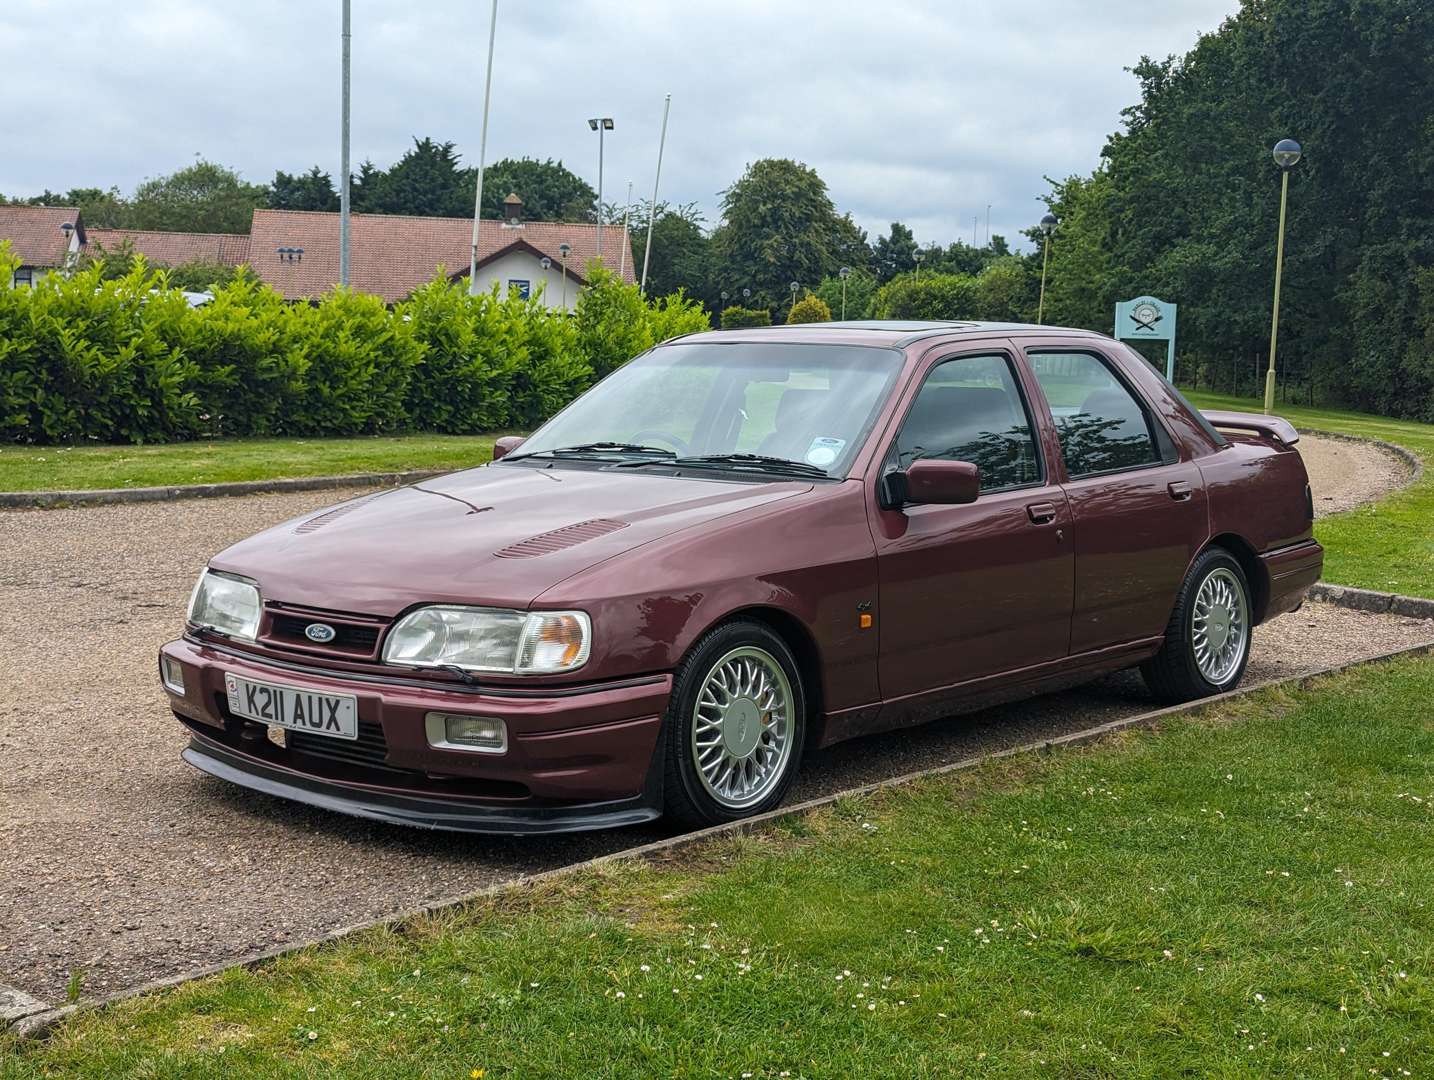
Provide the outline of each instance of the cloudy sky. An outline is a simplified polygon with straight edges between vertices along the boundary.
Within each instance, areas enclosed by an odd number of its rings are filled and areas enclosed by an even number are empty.
[[[700,204],[713,221],[719,192],[757,157],[790,156],[816,167],[835,201],[874,236],[895,219],[908,223],[922,242],[972,236],[973,216],[1009,237],[1038,218],[1043,177],[1088,171],[1137,90],[1126,69],[1144,55],[1183,52],[1236,8],[1238,0],[946,0],[887,0],[877,3],[734,0],[500,0],[488,157],[553,156],[597,184],[597,145],[585,118],[610,114],[617,124],[607,141],[604,198],[620,202],[631,179],[636,199],[650,195],[664,93],[673,98],[660,198]],[[277,170],[339,169],[339,0],[3,0],[0,4],[0,63],[9,91],[0,123],[0,192],[18,196],[91,185],[124,189],[204,155],[263,183]],[[454,141],[467,163],[477,160],[488,0],[353,0],[353,155],[387,166],[417,134]]]

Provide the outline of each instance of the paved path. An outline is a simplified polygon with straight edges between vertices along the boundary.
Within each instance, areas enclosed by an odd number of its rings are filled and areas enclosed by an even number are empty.
[[[193,579],[210,554],[261,527],[333,502],[344,493],[329,492],[53,511],[6,511],[0,516],[0,853],[0,982],[48,1001],[61,1000],[71,970],[83,971],[86,993],[102,994],[377,917],[525,873],[610,851],[662,835],[657,828],[578,837],[501,839],[418,832],[359,821],[256,796],[201,775],[177,759],[185,740],[156,683],[155,649],[176,632]],[[794,798],[804,798],[1145,710],[1150,705],[1137,680],[1126,674],[1089,688],[834,748],[810,758]],[[1312,604],[1259,630],[1248,678],[1262,680],[1434,638],[1434,625]]]

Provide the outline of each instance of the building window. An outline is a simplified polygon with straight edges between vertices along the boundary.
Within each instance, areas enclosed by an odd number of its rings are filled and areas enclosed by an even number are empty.
[[[523,279],[509,279],[507,283],[508,295],[522,300],[526,300],[530,299],[531,288],[529,280]]]
[[[16,287],[25,286],[29,286],[33,284],[33,270],[29,267],[22,267],[15,270],[13,276],[13,285]]]

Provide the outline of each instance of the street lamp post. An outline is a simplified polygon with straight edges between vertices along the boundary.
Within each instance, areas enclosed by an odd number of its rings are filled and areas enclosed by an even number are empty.
[[[567,308],[566,262],[571,251],[571,247],[568,243],[564,242],[559,245],[559,249],[561,260],[562,282],[562,305],[565,312]]]
[[[1264,414],[1271,414],[1274,402],[1276,351],[1282,274],[1282,270],[1289,174],[1292,169],[1301,159],[1302,149],[1298,143],[1290,139],[1282,139],[1275,145],[1272,152],[1275,161],[1281,172],[1281,194],[1270,340],[1269,363],[1266,378],[1264,397]]]
[[[603,211],[602,195],[603,191],[603,174],[604,136],[605,132],[614,129],[614,120],[610,117],[590,118],[588,122],[591,130],[596,131],[599,135],[599,152],[598,199],[596,257],[600,262],[602,257]]]
[[[913,256],[915,264],[915,276],[919,281],[921,274],[921,263],[923,259],[923,252],[917,251]]]
[[[791,307],[789,311],[793,310],[797,301],[797,297],[800,287],[800,283],[794,280],[795,281],[790,282],[789,287],[792,296]]]
[[[1044,249],[1037,323],[1042,325],[1043,321],[1044,299],[1049,255],[1050,237],[1058,222],[1055,215],[1048,213],[1042,217],[1039,227],[1044,235]]]
[[[839,269],[839,276],[842,285],[841,318],[846,320],[847,282],[851,272],[851,267],[844,266]]]

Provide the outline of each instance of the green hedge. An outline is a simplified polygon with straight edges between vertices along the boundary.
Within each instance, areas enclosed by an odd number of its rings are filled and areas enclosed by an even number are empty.
[[[211,435],[347,435],[412,430],[466,433],[533,426],[625,360],[667,337],[709,328],[701,305],[678,295],[649,303],[611,274],[595,268],[572,316],[546,308],[539,299],[499,298],[495,292],[469,296],[464,286],[439,278],[391,309],[376,297],[335,288],[315,304],[289,303],[246,272],[213,289],[214,302],[191,309],[163,271],[151,271],[139,260],[125,275],[107,279],[98,263],[66,278],[51,276],[31,288],[0,288],[0,439],[35,443],[172,441]],[[18,261],[0,243],[0,282],[7,281]]]

